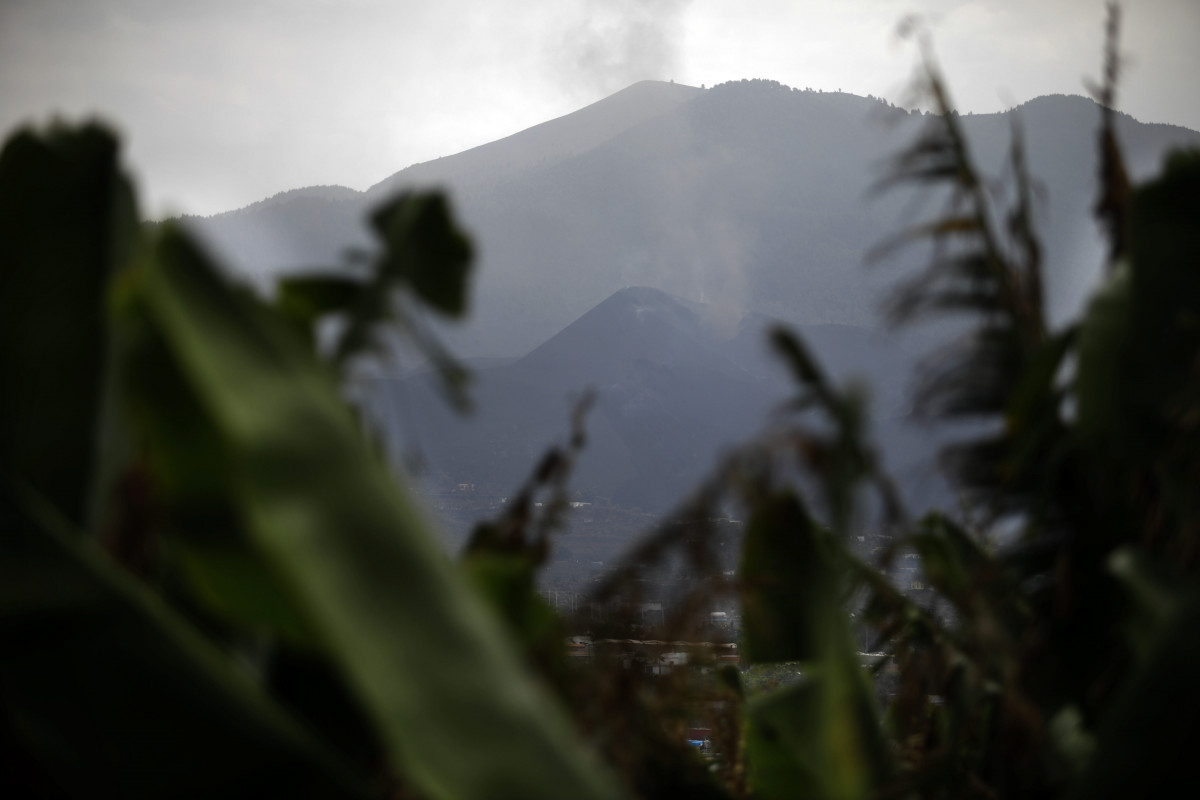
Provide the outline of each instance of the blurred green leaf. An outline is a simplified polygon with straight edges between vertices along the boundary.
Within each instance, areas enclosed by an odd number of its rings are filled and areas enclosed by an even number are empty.
[[[834,624],[840,611],[836,575],[820,548],[818,528],[794,494],[782,493],[765,500],[749,520],[743,542],[740,576],[743,621],[742,653],[749,662],[804,660],[819,657],[828,634],[827,629]]]
[[[970,612],[970,604],[978,591],[984,588],[984,580],[996,578],[997,568],[990,557],[967,532],[940,513],[932,512],[920,521],[918,531],[910,538],[920,554],[921,567],[925,576],[941,593],[961,610]]]
[[[741,574],[743,614],[742,651],[749,661],[801,661],[805,672],[803,684],[753,701],[747,707],[747,759],[755,795],[765,798],[807,796],[823,798],[867,797],[889,772],[879,717],[865,674],[852,647],[842,593],[848,578],[843,561],[833,557],[833,545],[792,493],[780,493],[765,499],[749,522],[744,539]]]
[[[527,554],[479,551],[465,554],[462,566],[468,578],[496,613],[508,625],[511,636],[523,651],[560,662],[566,656],[562,644],[564,637],[560,619],[554,611],[535,591],[536,566]]]
[[[1078,399],[1077,430],[1087,443],[1100,442],[1120,428],[1121,404],[1121,381],[1121,372],[1128,360],[1127,352],[1130,348],[1131,320],[1130,274],[1128,264],[1118,264],[1106,284],[1092,299],[1080,328],[1077,369],[1074,390]]]
[[[285,316],[293,320],[311,344],[315,342],[315,326],[320,319],[329,314],[349,311],[361,302],[364,289],[363,281],[342,275],[313,274],[287,276],[277,282],[276,306]]]
[[[0,663],[0,726],[6,726],[46,783],[76,797],[250,797],[276,796],[366,797],[349,774],[330,755],[156,597],[68,531],[71,524],[25,486],[0,484],[0,502],[10,523],[0,530],[0,639],[5,645]]]
[[[825,796],[821,774],[823,753],[819,752],[825,733],[816,723],[820,716],[820,685],[813,678],[806,678],[802,683],[750,701],[747,705],[746,747],[749,761],[750,781],[758,796],[765,798],[784,797],[806,797],[821,798]]]
[[[755,797],[767,799],[804,797],[845,800],[872,796],[888,777],[889,769],[878,714],[867,687],[865,676],[856,661],[830,648],[820,664],[807,669],[800,684],[749,701],[746,709],[748,770]]]
[[[444,195],[436,192],[405,192],[384,204],[371,215],[370,223],[383,245],[371,275],[349,311],[346,327],[336,348],[335,361],[342,363],[371,346],[372,329],[385,320],[396,320],[445,375],[449,360],[433,338],[417,325],[417,320],[402,312],[392,295],[396,289],[408,289],[419,300],[448,316],[465,314],[467,303],[467,278],[472,257],[470,241],[456,225]],[[317,305],[319,300],[331,300],[332,286],[293,286],[292,293],[301,293],[291,303]],[[311,297],[324,293],[324,298]]]
[[[312,274],[308,275],[295,275],[283,278],[277,284],[277,305],[288,315],[310,322],[324,314],[346,311],[360,298],[363,289],[362,282],[353,278],[337,275]]]
[[[115,286],[113,308],[119,321],[118,354],[125,407],[131,417],[131,427],[138,431],[144,462],[153,484],[157,536],[165,541],[166,552],[192,592],[192,599],[240,633],[279,635],[292,642],[311,645],[315,639],[305,614],[274,570],[251,545],[238,503],[238,486],[230,443],[205,405],[199,392],[157,329],[142,299],[146,269],[123,274]],[[255,301],[240,296],[237,302],[250,305]]]
[[[244,543],[235,541],[194,543],[174,542],[172,549],[178,556],[183,570],[200,601],[211,611],[240,629],[252,633],[278,636],[287,641],[312,647],[318,642],[309,620],[302,613],[285,583]]]
[[[524,670],[498,622],[463,584],[404,491],[365,444],[331,377],[296,335],[264,306],[226,286],[204,256],[178,231],[168,226],[143,269],[135,298],[222,440],[238,512],[259,552],[289,587],[373,718],[401,774],[432,797],[613,797],[615,790],[575,740],[565,716]]]
[[[372,225],[385,242],[381,273],[391,279],[399,279],[409,284],[417,295],[430,306],[447,315],[458,316],[465,313],[467,305],[467,277],[472,255],[470,242],[453,221],[446,196],[439,192],[424,193],[404,193],[375,211],[371,219]]]
[[[818,363],[809,352],[802,340],[789,330],[781,326],[775,326],[769,332],[770,345],[784,359],[798,384],[823,396],[828,394],[828,384]]]
[[[1200,740],[1200,693],[1196,688],[1196,675],[1200,673],[1200,600],[1194,589],[1180,599],[1146,657],[1099,726],[1095,740],[1095,752],[1084,775],[1069,796],[1094,800],[1130,797],[1175,798],[1194,778],[1195,743]]]

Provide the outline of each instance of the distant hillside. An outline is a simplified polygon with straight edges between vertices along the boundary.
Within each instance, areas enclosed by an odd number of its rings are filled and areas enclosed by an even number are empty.
[[[435,488],[470,482],[481,491],[510,494],[547,446],[566,437],[571,404],[589,387],[597,392],[597,404],[589,419],[589,445],[573,485],[588,494],[608,498],[621,505],[661,511],[687,491],[711,464],[720,444],[729,444],[761,421],[766,404],[761,383],[737,367],[722,350],[722,342],[695,312],[677,299],[656,290],[633,287],[614,294],[526,356],[508,365],[476,370],[473,390],[477,411],[463,420],[447,409],[428,374],[380,384],[379,408],[399,410],[388,439],[420,450]]]
[[[806,324],[876,325],[878,298],[904,270],[903,265],[863,268],[866,250],[932,206],[908,190],[880,195],[872,189],[890,156],[913,138],[927,118],[850,94],[796,91],[769,81],[741,81],[703,90],[670,83],[642,82],[579,111],[472,150],[405,169],[362,194],[348,190],[300,190],[218,217],[189,220],[243,272],[264,281],[282,269],[337,262],[346,247],[368,244],[360,219],[388,192],[410,186],[447,185],[480,250],[471,322],[449,336],[465,355],[514,357],[524,353],[624,286],[648,286],[715,307],[733,321],[748,311]],[[978,159],[990,172],[999,173],[1015,121],[1027,134],[1029,163],[1043,186],[1048,291],[1054,315],[1061,319],[1080,305],[1100,263],[1097,231],[1089,212],[1094,186],[1096,105],[1085,98],[1060,96],[1032,100],[1011,113],[962,117]],[[1200,146],[1200,134],[1178,127],[1144,124],[1122,115],[1118,128],[1133,174],[1152,173],[1166,149],[1184,143]]]
[[[415,188],[449,187],[457,200],[495,187],[526,169],[545,166],[586,151],[636,125],[667,112],[703,91],[695,87],[645,80],[575,112],[453,156],[412,165],[361,192],[343,187],[312,187],[285,192],[246,207],[205,218],[188,217],[187,222],[244,275],[265,286],[280,271],[324,264],[336,266],[347,248],[368,246],[370,242],[363,221],[370,209],[394,192]]]
[[[453,156],[413,165],[371,187],[366,193],[369,198],[384,198],[392,192],[411,187],[440,185],[453,187],[456,193],[465,194],[496,188],[505,181],[529,169],[549,166],[592,149],[627,130],[671,111],[700,94],[702,90],[685,85],[652,81],[642,81],[573,113],[546,122],[499,140],[473,148]]]
[[[783,404],[794,392],[781,365],[766,357],[762,318],[748,318],[740,329],[720,326],[710,307],[682,300],[655,289],[633,287],[616,292],[520,360],[475,370],[476,413],[464,419],[453,414],[438,395],[430,374],[376,382],[370,389],[371,404],[396,454],[420,454],[429,488],[438,493],[469,483],[478,494],[511,494],[547,446],[566,438],[571,405],[588,387],[596,392],[596,404],[587,421],[589,441],[571,485],[587,498],[658,513],[674,505],[708,473],[721,452],[766,426],[770,412]],[[844,326],[810,326],[801,331],[838,381],[854,376],[876,385],[877,431],[910,497],[922,507],[939,489],[931,470],[934,442],[914,431],[904,417],[902,385],[910,363],[901,351],[863,329]]]

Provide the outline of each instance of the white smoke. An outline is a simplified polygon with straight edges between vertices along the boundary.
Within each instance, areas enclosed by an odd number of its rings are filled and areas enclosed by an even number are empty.
[[[547,54],[554,79],[573,96],[590,99],[610,94],[640,80],[668,80],[679,68],[684,12],[691,0],[581,0],[565,17],[561,38],[549,45]]]

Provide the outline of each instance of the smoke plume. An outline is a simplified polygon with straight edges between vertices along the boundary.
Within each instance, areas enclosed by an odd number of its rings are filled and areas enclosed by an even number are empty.
[[[584,0],[572,10],[559,40],[551,44],[548,53],[552,73],[559,84],[574,96],[589,99],[609,94],[637,81],[648,79],[665,80],[671,78],[679,65],[679,44],[682,33],[683,14],[690,0]]]

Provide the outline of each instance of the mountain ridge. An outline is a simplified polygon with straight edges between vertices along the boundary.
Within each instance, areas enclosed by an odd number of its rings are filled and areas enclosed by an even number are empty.
[[[503,179],[506,175],[541,164],[553,163],[585,151],[631,127],[671,110],[703,90],[685,85],[647,80],[641,81],[580,109],[453,155],[412,165],[379,181],[364,192],[369,197],[379,197],[403,187],[430,186],[456,183],[459,188]]]
[[[708,308],[648,287],[626,287],[613,294],[515,361],[481,366],[474,373],[475,413],[459,417],[441,400],[433,372],[368,382],[368,406],[395,461],[406,464],[418,452],[426,487],[435,494],[450,492],[466,484],[489,496],[508,495],[545,449],[565,437],[572,405],[590,391],[595,401],[585,421],[589,439],[570,483],[581,498],[662,514],[700,482],[723,451],[759,431],[797,390],[782,362],[771,356],[765,331],[774,321],[754,315],[729,331],[713,323]],[[944,486],[932,474],[937,439],[916,427],[904,408],[904,378],[912,363],[908,356],[868,331],[850,326],[803,326],[799,332],[836,384],[862,380],[872,385],[872,415],[885,462],[894,468],[903,490],[918,509],[946,499]]]
[[[518,357],[623,286],[648,285],[689,300],[725,306],[730,319],[752,311],[794,323],[879,325],[878,304],[892,285],[920,263],[914,254],[885,269],[862,269],[868,249],[913,221],[911,210],[923,200],[910,186],[882,195],[873,190],[889,157],[911,141],[929,117],[851,94],[802,91],[762,80],[731,82],[707,89],[645,81],[575,112],[485,145],[396,173],[365,193],[296,191],[243,210],[188,222],[241,273],[267,285],[279,271],[340,262],[345,249],[372,246],[362,218],[385,188],[412,187],[419,176],[446,178],[457,214],[475,240],[479,254],[470,320],[444,331],[451,344],[467,357]],[[1047,293],[1055,320],[1069,318],[1097,279],[1102,247],[1090,213],[1096,171],[1093,142],[1099,107],[1087,97],[1063,96],[1032,100],[1012,112],[960,117],[983,172],[1002,174],[1014,118],[1025,132],[1030,168],[1047,189],[1039,218],[1047,245]],[[1167,148],[1182,143],[1200,146],[1200,135],[1177,126],[1145,125],[1122,114],[1117,126],[1135,180],[1153,172]],[[538,160],[537,136],[562,137],[578,128],[590,130],[592,138],[553,146]],[[522,158],[506,161],[504,154],[515,147]]]

